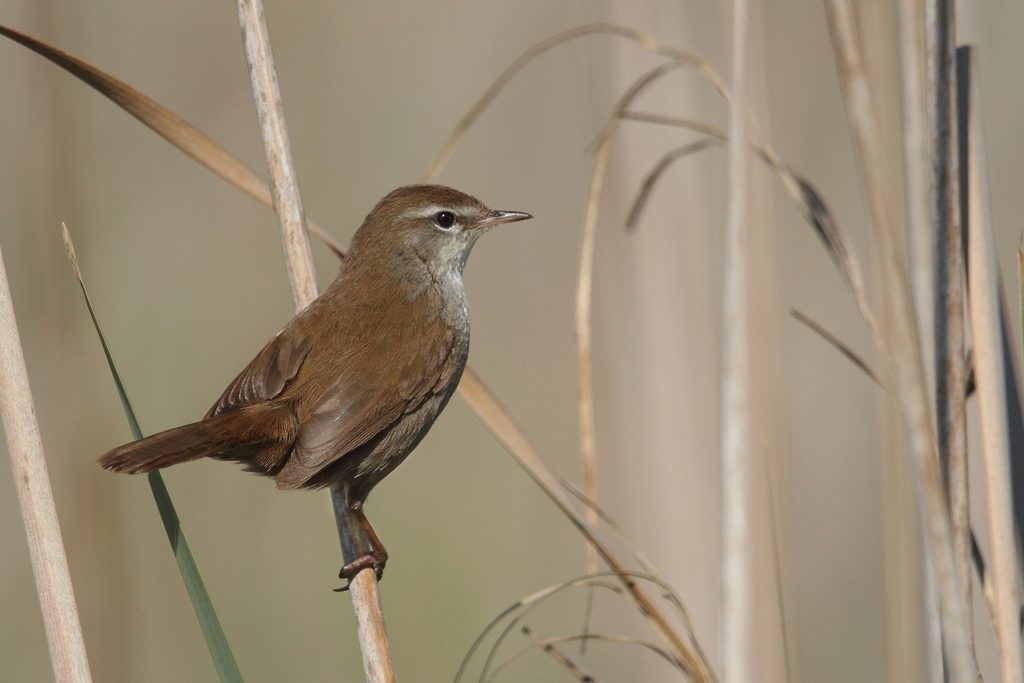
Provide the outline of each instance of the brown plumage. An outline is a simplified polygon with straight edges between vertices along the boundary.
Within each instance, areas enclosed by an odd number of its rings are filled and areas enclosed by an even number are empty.
[[[477,237],[494,225],[529,218],[528,213],[492,211],[475,198],[444,186],[421,185],[398,188],[382,199],[358,229],[338,275],[329,288],[270,341],[228,387],[203,420],[126,444],[100,457],[104,468],[127,473],[145,472],[204,457],[241,462],[248,470],[273,477],[280,489],[344,486],[352,511],[360,517],[374,548],[366,558],[348,563],[342,573],[347,579],[366,566],[381,572],[387,555],[362,513],[362,505],[371,489],[415,448],[450,398],[465,366],[469,345],[469,321],[461,270]]]

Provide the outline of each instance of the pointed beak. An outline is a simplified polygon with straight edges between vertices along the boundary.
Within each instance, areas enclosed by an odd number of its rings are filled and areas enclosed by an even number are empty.
[[[499,224],[519,221],[533,218],[531,214],[523,212],[513,211],[507,211],[493,210],[488,213],[484,219],[479,222],[479,225],[488,227]]]

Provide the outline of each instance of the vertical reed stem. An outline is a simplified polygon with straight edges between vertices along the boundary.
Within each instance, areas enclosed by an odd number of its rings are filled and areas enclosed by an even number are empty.
[[[980,90],[977,80],[978,68],[976,64],[962,71],[970,75],[968,176],[970,296],[973,345],[982,438],[992,559],[991,572],[995,598],[995,629],[998,643],[1003,683],[1021,683],[1024,679],[1024,666],[1018,622],[1019,614],[1018,571],[1011,485],[1008,409],[1006,401],[1006,371],[1002,343],[1001,290],[989,198],[986,155],[980,104]]]
[[[246,56],[264,144],[265,156],[271,176],[271,192],[274,208],[279,218],[289,277],[296,311],[300,311],[310,304],[318,294],[311,250],[305,224],[305,218],[285,121],[283,107],[272,54],[268,27],[266,23],[261,0],[238,0],[238,10]]]
[[[955,111],[955,26],[953,0],[925,0],[926,88],[930,170],[929,197],[935,247],[935,291],[934,314],[937,440],[940,461],[949,498],[958,581],[965,605],[971,605],[971,553],[968,484],[966,417],[966,366],[964,336],[964,249],[960,216],[960,180]],[[970,608],[965,613],[968,636],[973,644],[973,627]]]
[[[749,219],[746,213],[748,160],[746,118],[748,18],[748,0],[733,0],[732,67],[728,153],[728,172],[729,192],[725,260],[724,336],[725,340],[722,416],[722,600],[721,635],[722,681],[732,683],[754,680],[753,659],[753,638],[752,541],[750,532],[751,468],[752,450],[750,404],[751,384],[748,279]]]
[[[929,183],[930,176],[928,118],[925,90],[924,0],[899,0],[899,15],[903,143],[905,215],[909,256],[910,279],[918,329],[934,331],[937,308],[935,304],[936,263],[935,236],[931,221]],[[896,666],[912,657],[904,645],[901,625],[907,622],[897,614],[910,608],[904,603],[916,593],[924,602],[924,623],[926,651],[925,670],[929,680],[941,679],[943,666],[939,608],[933,559],[930,553],[923,553],[925,576],[923,591],[913,589],[920,583],[916,576],[902,586],[904,601],[889,601],[889,609],[893,614],[889,636],[890,664]],[[937,368],[935,350],[937,334],[921,336],[921,349],[929,397],[934,400]],[[892,538],[896,547],[888,551],[892,561],[900,563],[906,538]],[[903,482],[905,477],[895,475],[894,466],[902,473],[902,464],[892,463],[888,471],[888,483]],[[904,528],[917,526],[912,520],[892,520],[893,526]],[[889,675],[906,676],[909,672],[897,669]]]
[[[273,202],[279,217],[296,311],[302,310],[315,299],[317,291],[311,253],[297,180],[291,155],[280,92],[275,71],[269,36],[261,0],[238,0],[238,10],[247,60],[264,142],[265,154],[270,171]],[[363,659],[365,677],[368,683],[390,683],[395,679],[384,623],[375,572],[362,570],[349,584]],[[331,493],[339,537],[343,549],[353,547],[356,540],[348,537],[353,528],[348,519],[350,514],[341,490],[334,486]]]

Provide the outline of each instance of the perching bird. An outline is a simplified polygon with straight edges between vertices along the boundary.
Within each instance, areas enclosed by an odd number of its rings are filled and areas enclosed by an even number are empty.
[[[458,385],[468,355],[470,331],[462,268],[477,238],[494,225],[531,218],[528,213],[491,210],[474,197],[440,185],[412,185],[392,191],[375,206],[356,233],[336,280],[269,342],[228,387],[202,420],[117,447],[99,459],[104,468],[125,473],[145,472],[204,457],[241,462],[248,470],[273,478],[281,489],[312,488],[340,485],[369,540],[371,551],[345,564],[340,577],[350,579],[362,569],[373,567],[379,579],[388,556],[361,509],[371,489],[404,460],[428,431]]]

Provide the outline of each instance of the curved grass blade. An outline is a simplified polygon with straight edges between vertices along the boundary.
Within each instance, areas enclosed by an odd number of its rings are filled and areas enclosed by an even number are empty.
[[[32,50],[86,83],[197,162],[263,205],[272,208],[272,198],[267,182],[203,132],[151,98],[124,82],[74,56],[20,32],[0,24],[0,34]],[[340,257],[344,255],[344,247],[329,234],[312,221],[306,220],[307,229]]]
[[[168,491],[159,472],[150,472],[148,479],[157,507],[187,591],[220,681],[233,683],[244,681],[241,674],[187,541]],[[107,362],[132,433],[135,439],[142,439],[142,433],[96,316],[81,273],[71,238],[66,225],[62,224],[62,237],[74,273],[83,294],[84,300]]]
[[[803,324],[832,346],[879,386],[884,389],[884,385],[875,372],[865,360],[844,342],[815,320],[798,309],[790,309],[790,316]]]
[[[628,213],[625,225],[627,231],[635,230],[641,214],[654,187],[665,171],[677,160],[703,150],[715,144],[721,144],[721,140],[705,138],[671,150],[663,155],[644,179]]]

